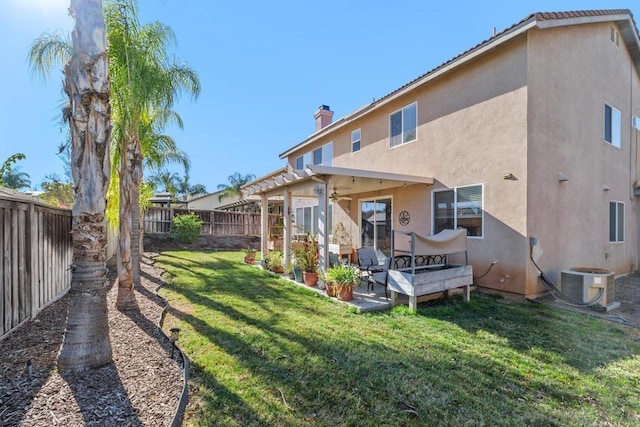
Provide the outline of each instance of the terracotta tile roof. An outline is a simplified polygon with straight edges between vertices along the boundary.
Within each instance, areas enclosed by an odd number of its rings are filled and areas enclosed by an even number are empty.
[[[543,21],[541,20],[562,19],[586,17],[627,14],[632,15],[630,10],[626,9],[609,9],[605,10],[586,10],[576,11],[554,12],[538,12],[531,15],[526,19],[535,16],[536,20]]]

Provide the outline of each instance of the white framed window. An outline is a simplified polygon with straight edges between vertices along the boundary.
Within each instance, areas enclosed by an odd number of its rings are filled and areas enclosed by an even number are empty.
[[[609,204],[609,242],[624,242],[624,202],[610,201]]]
[[[313,163],[314,165],[318,165],[322,164],[323,157],[322,154],[322,147],[319,148],[314,150],[313,153]]]
[[[306,153],[302,156],[297,157],[295,161],[295,169],[304,169],[305,166],[311,164],[315,165],[319,165],[332,166],[333,154],[333,142],[329,142],[318,148]]]
[[[322,160],[321,164],[327,166],[332,166],[333,154],[333,142],[325,143],[322,147]]]
[[[361,142],[361,129],[358,129],[351,132],[351,142],[352,152],[356,152],[360,150]]]
[[[390,147],[395,147],[407,143],[415,141],[417,138],[417,103],[413,103],[397,111],[390,114],[389,127],[390,125]]]
[[[432,190],[432,233],[435,234],[445,229],[455,229],[461,227],[467,229],[467,233],[469,237],[476,237],[480,238],[484,237],[483,183],[474,185],[457,187],[452,189],[440,190]]]
[[[621,114],[619,110],[614,107],[610,105],[605,103],[604,113],[604,140],[608,143],[614,146],[619,148],[621,145]]]
[[[311,205],[309,206],[297,207],[295,211],[294,223],[297,228],[296,234],[304,234],[309,233],[316,234],[319,232],[318,223],[319,209],[318,205]],[[330,202],[327,207],[327,226],[330,234],[333,227],[333,206]]]
[[[640,130],[640,118],[634,115],[632,117],[632,127],[638,130]]]

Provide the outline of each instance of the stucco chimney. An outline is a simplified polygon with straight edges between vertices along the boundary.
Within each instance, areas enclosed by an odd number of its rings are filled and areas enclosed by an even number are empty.
[[[321,105],[315,113],[314,115],[315,121],[315,130],[317,131],[325,127],[330,124],[331,124],[334,112],[330,110],[330,107],[326,105]]]

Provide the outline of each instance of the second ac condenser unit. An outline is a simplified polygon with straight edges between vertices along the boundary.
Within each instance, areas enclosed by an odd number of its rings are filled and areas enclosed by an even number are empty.
[[[573,269],[561,271],[561,289],[563,294],[572,302],[582,304],[587,304],[591,303],[607,310],[611,310],[618,307],[620,304],[615,302],[615,277],[613,273],[606,270],[591,268],[571,268]]]

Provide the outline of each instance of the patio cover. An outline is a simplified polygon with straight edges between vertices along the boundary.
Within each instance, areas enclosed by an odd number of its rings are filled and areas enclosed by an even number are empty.
[[[324,270],[328,267],[328,237],[329,233],[326,216],[330,195],[335,188],[342,196],[415,184],[433,185],[434,179],[430,177],[339,167],[319,165],[307,165],[303,170],[295,169],[290,166],[275,171],[246,185],[242,189],[246,196],[259,195],[261,199],[261,249],[263,254],[267,253],[268,228],[267,224],[266,207],[270,199],[279,198],[283,199],[284,219],[284,237],[283,248],[285,263],[289,264],[290,258],[291,232],[291,211],[292,197],[305,197],[316,198],[318,202],[318,236],[320,268]]]
[[[286,168],[278,170],[271,174],[256,180],[243,187],[243,191],[248,195],[271,194],[275,195],[280,194],[284,188],[296,189],[296,195],[305,196],[317,196],[313,185],[305,187],[297,184],[309,184],[326,183],[329,190],[339,188],[341,195],[345,195],[390,188],[413,184],[422,184],[433,185],[434,179],[430,177],[340,167],[320,165],[308,165],[303,169]]]

